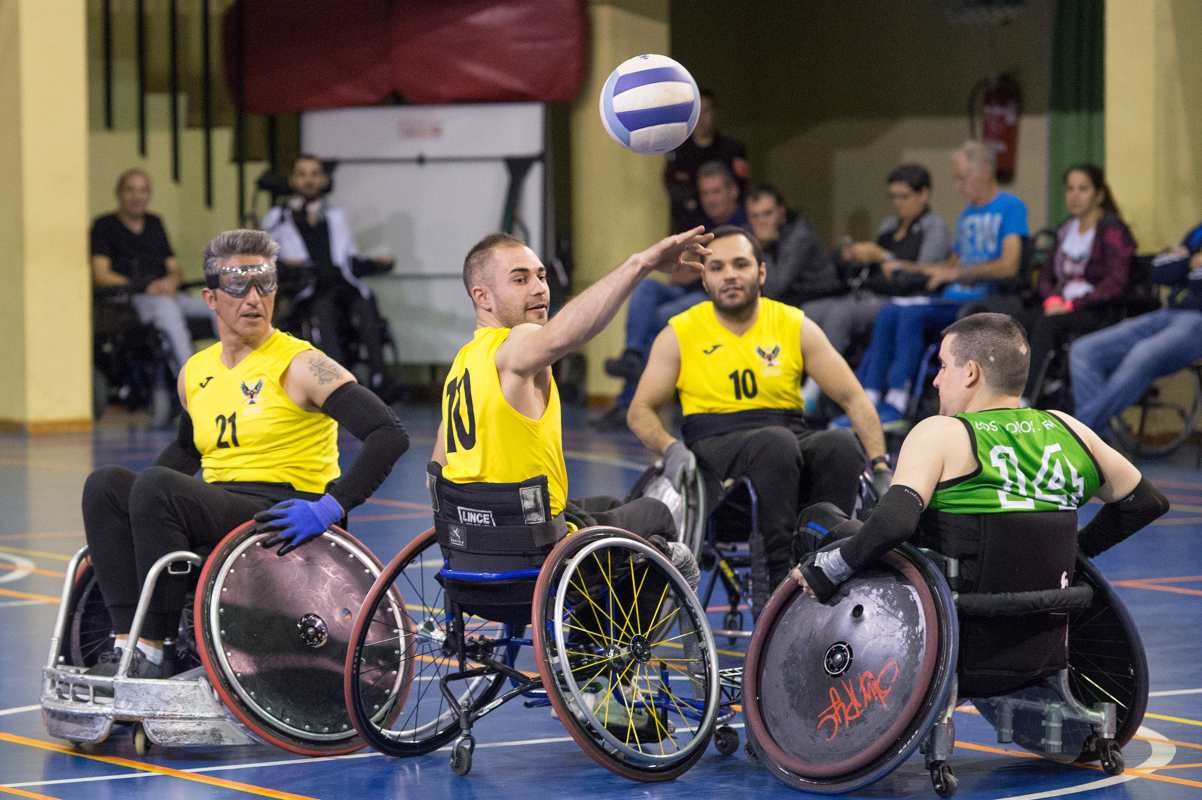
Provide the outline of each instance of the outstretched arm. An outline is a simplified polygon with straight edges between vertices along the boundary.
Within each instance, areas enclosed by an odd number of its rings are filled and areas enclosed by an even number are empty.
[[[681,270],[702,271],[701,259],[709,253],[705,246],[713,238],[699,226],[687,232],[667,237],[643,251],[636,253],[572,300],[545,325],[524,324],[516,326],[497,352],[496,360],[498,371],[511,372],[523,377],[533,376],[590,340],[606,327],[639,280],[656,270],[671,274]]]
[[[886,454],[884,434],[876,409],[866,395],[861,385],[843,357],[836,351],[818,325],[807,317],[803,322],[801,341],[805,370],[815,381],[821,390],[835,401],[848,415],[854,430],[861,442],[870,461]]]

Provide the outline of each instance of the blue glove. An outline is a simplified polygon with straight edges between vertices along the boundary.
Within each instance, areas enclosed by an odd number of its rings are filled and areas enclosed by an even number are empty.
[[[269,548],[282,543],[277,554],[281,557],[318,535],[343,518],[345,512],[336,499],[329,494],[325,494],[317,501],[294,499],[285,500],[255,515],[256,531],[273,534],[259,542],[261,546]]]

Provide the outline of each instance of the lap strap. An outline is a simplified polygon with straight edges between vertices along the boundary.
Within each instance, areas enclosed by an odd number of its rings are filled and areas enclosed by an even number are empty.
[[[567,534],[567,524],[561,515],[547,522],[527,525],[481,526],[467,524],[436,517],[434,521],[437,541],[444,548],[482,555],[524,554],[536,550],[547,550]]]

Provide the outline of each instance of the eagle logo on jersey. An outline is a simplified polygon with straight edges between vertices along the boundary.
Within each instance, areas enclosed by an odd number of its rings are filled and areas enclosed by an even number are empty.
[[[261,377],[254,386],[248,387],[245,381],[240,383],[240,387],[242,392],[247,399],[248,405],[256,405],[256,399],[263,389],[264,382]]]
[[[770,349],[766,349],[761,346],[756,346],[756,352],[764,362],[765,367],[775,367],[779,366],[779,358],[781,351],[781,347],[778,343]]]

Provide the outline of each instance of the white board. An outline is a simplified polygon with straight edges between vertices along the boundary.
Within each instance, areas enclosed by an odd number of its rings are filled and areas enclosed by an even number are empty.
[[[330,202],[346,210],[361,255],[389,255],[397,260],[393,273],[371,279],[382,313],[389,319],[403,363],[449,364],[455,353],[471,336],[475,318],[461,280],[462,260],[474,242],[500,228],[510,179],[505,158],[542,157],[544,137],[544,107],[539,103],[345,109],[305,113],[302,118],[302,149],[325,159],[338,160]],[[536,161],[525,176],[518,211],[533,249],[543,257],[545,201],[543,162]]]

